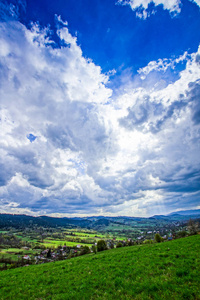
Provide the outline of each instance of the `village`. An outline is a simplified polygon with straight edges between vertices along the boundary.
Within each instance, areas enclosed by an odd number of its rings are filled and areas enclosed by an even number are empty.
[[[26,254],[22,257],[23,263],[24,261],[24,266],[28,266],[31,264],[39,264],[51,262],[68,259],[79,256],[91,253],[96,253],[98,250],[99,252],[98,245],[99,242],[103,241],[105,242],[105,246],[104,250],[107,250],[115,248],[130,246],[141,244],[149,244],[153,243],[156,239],[146,239],[145,236],[140,236],[135,240],[129,238],[126,240],[116,240],[116,238],[106,240],[100,240],[90,247],[78,244],[74,247],[69,247],[65,245],[59,246],[55,249],[48,248],[43,250],[35,256]],[[169,236],[165,235],[161,237],[161,241],[170,241],[174,238],[170,232]],[[150,231],[146,234],[153,235],[160,233],[155,231]],[[24,250],[30,250],[29,247],[23,247]]]
[[[69,259],[87,254],[100,252],[99,251],[122,247],[146,244],[152,244],[156,242],[166,242],[178,238],[188,236],[187,226],[186,222],[173,221],[168,223],[159,221],[158,226],[150,225],[147,219],[146,223],[138,221],[137,227],[133,227],[125,225],[110,223],[106,226],[101,224],[100,231],[85,228],[75,227],[71,228],[59,227],[53,227],[31,226],[24,228],[22,225],[16,228],[4,226],[0,232],[0,270],[5,270],[20,267],[41,264]],[[103,242],[103,246],[98,246]]]

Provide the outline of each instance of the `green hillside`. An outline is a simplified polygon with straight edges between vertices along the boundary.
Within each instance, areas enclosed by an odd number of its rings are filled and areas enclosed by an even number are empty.
[[[30,266],[0,272],[0,299],[59,299],[72,299],[76,300],[81,299],[150,299],[200,299],[200,235],[197,235],[168,242],[149,245],[134,246],[119,248],[102,252],[95,254],[91,254],[59,262]]]

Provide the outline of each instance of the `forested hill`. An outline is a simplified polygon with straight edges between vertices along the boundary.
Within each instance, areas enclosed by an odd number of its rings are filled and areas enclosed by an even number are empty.
[[[92,223],[92,221],[86,219],[60,218],[56,218],[45,216],[36,217],[24,215],[1,214],[0,214],[0,228],[9,227],[21,228],[25,227],[34,226],[52,227],[65,226],[65,227],[70,226],[77,227],[75,226],[86,227],[84,228],[89,227]]]

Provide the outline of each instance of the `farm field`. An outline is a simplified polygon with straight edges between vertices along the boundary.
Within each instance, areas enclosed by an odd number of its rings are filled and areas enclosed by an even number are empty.
[[[101,234],[96,232],[90,231],[92,232],[88,231],[89,232],[81,231],[71,230],[71,231],[75,236],[84,237],[94,237],[101,238],[105,237],[105,234]],[[70,232],[66,231],[65,234],[68,236],[70,236]]]
[[[33,250],[31,249],[27,250],[15,248],[10,248],[6,249],[1,249],[0,254],[0,255],[5,257],[6,258],[10,258],[15,261],[19,260],[18,259],[18,257],[21,257],[25,255],[36,255],[38,252],[38,250]]]
[[[131,299],[173,299],[177,300],[184,299],[200,299],[200,259],[199,255],[200,243],[200,235],[196,235],[168,242],[146,245],[141,245],[119,248],[74,258],[69,260],[8,270],[0,273],[1,300],[8,299],[75,299]]]
[[[85,231],[84,228],[81,232],[81,230],[71,229],[71,231],[67,230],[69,231],[63,232],[65,233],[67,237],[71,237],[70,233],[73,233],[75,237],[82,237],[95,238],[96,240],[101,239],[111,238],[115,237],[118,240],[125,239],[129,236],[125,234],[121,235],[117,235],[114,230],[114,232],[109,232],[109,228],[110,227],[106,227],[106,231],[104,233],[100,233],[96,231]],[[116,232],[119,227],[119,224],[117,227],[115,224],[115,228]],[[113,228],[112,225],[110,228]],[[130,229],[130,227],[127,228]]]
[[[105,240],[107,235],[98,233],[95,231],[84,229],[76,229],[72,230],[63,228],[39,228],[30,228],[23,230],[12,230],[2,231],[1,233],[4,240],[3,244],[0,241],[0,268],[4,267],[4,262],[8,263],[8,266],[14,262],[18,261],[24,257],[25,255],[29,255],[32,260],[34,257],[42,252],[45,248],[54,250],[64,246],[70,247],[76,249],[77,245],[90,247],[95,244],[98,240],[104,238]],[[14,241],[14,247],[9,244],[9,240]],[[27,247],[30,249],[26,251],[22,248]],[[8,243],[6,246],[6,239]],[[12,260],[9,262],[8,260]]]
[[[90,247],[93,245],[91,244],[84,243],[72,242],[64,240],[51,240],[45,239],[42,244],[43,245],[46,247],[54,247],[54,246],[56,247],[65,245],[71,247],[76,246],[77,244]]]

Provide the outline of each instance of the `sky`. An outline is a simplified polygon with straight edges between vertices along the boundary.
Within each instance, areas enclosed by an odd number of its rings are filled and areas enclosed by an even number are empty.
[[[175,211],[200,208],[200,0],[37,0],[0,0],[0,213],[15,213],[19,214],[78,217],[91,215],[146,217],[158,214],[167,214]]]

